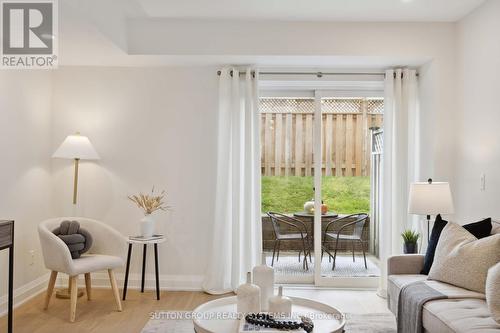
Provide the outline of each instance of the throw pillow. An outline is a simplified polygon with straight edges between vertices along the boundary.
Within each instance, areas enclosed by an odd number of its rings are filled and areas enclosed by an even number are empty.
[[[75,221],[64,221],[52,232],[56,235],[67,245],[73,259],[78,259],[81,255],[89,250],[92,245],[93,241],[91,234],[84,228],[80,228],[79,222]]]
[[[494,320],[498,323],[500,323],[500,263],[497,263],[495,266],[491,267],[488,271],[486,283],[486,296],[488,307],[491,313]]]
[[[460,225],[453,223],[447,223],[441,234],[439,241],[436,248],[434,262],[429,273],[428,279],[436,280],[481,293],[485,293],[486,278],[488,269],[500,261],[500,234],[490,236],[479,240]]]
[[[448,222],[448,221],[442,219],[441,215],[437,214],[432,230],[427,248],[426,253],[424,260],[424,265],[422,270],[420,274],[428,275],[434,260],[435,251],[442,231]],[[491,218],[488,218],[481,221],[464,225],[462,226],[477,238],[482,238],[486,237],[490,235],[492,229],[492,225]]]

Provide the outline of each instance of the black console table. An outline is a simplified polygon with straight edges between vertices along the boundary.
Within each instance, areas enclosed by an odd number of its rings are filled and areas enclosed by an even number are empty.
[[[13,333],[13,274],[14,252],[14,221],[0,221],[0,250],[9,249],[9,269],[8,296],[8,333]]]

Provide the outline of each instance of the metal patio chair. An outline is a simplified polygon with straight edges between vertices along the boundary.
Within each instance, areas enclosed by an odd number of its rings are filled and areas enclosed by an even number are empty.
[[[308,270],[307,256],[309,256],[309,261],[312,263],[310,247],[310,237],[307,231],[307,229],[304,223],[298,219],[280,213],[272,212],[267,212],[267,214],[270,218],[273,228],[275,236],[272,261],[271,266],[273,266],[276,252],[277,251],[276,261],[278,261],[279,257],[281,241],[286,241],[301,240],[302,242],[303,250],[299,251],[298,259],[301,260],[301,254],[303,251],[304,255],[303,266],[305,270]],[[282,227],[287,226],[297,232],[283,232]]]
[[[333,263],[332,270],[335,270],[336,255],[337,253],[339,240],[347,241],[351,241],[352,245],[353,261],[355,263],[355,253],[354,249],[355,243],[360,242],[363,253],[365,268],[366,270],[367,268],[366,256],[364,248],[364,242],[362,238],[362,234],[366,223],[368,219],[368,214],[360,213],[357,214],[353,214],[336,219],[333,220],[328,223],[323,234],[322,249],[321,259],[326,251],[329,256],[329,260],[333,259]],[[352,219],[354,219],[354,221],[346,223],[335,232],[329,232],[330,226],[337,224],[340,222]],[[327,248],[325,244],[333,242],[334,239],[335,243],[334,254],[331,254],[329,248]],[[341,231],[353,225],[353,229],[352,233],[343,233]]]

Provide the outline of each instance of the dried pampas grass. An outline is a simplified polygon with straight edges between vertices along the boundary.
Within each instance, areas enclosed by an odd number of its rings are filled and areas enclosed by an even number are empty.
[[[128,199],[135,203],[137,206],[143,210],[145,215],[149,215],[156,211],[160,210],[165,211],[171,208],[165,204],[163,200],[166,194],[164,191],[157,195],[154,194],[154,188],[153,186],[151,193],[147,194],[139,193],[138,195],[134,195],[128,196]]]

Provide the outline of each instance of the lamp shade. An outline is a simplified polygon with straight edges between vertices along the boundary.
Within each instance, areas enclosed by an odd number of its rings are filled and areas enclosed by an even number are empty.
[[[52,156],[54,158],[76,159],[95,160],[101,159],[98,154],[92,145],[88,137],[81,135],[77,134],[67,136],[66,138]]]
[[[434,182],[430,183],[424,182],[410,184],[409,203],[408,211],[410,214],[423,215],[450,214],[454,213],[454,208],[449,183],[445,182]]]

